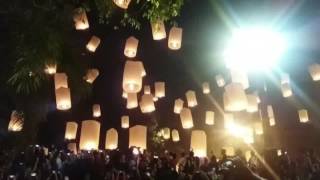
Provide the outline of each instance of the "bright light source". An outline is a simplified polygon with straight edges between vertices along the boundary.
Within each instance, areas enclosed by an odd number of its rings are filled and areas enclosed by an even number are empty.
[[[281,34],[270,29],[266,28],[256,27],[258,28],[252,28],[238,29],[232,32],[232,37],[228,43],[226,48],[224,52],[224,58],[227,68],[233,68],[240,69],[248,71],[258,71],[271,69],[277,62],[286,49],[286,43],[285,39],[281,35]]]

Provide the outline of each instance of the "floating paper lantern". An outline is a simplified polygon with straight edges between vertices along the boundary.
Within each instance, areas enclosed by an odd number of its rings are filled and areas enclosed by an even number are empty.
[[[302,109],[298,111],[299,117],[301,123],[305,123],[309,121],[308,111],[306,109]]]
[[[121,126],[124,130],[125,129],[129,128],[129,116],[122,116],[121,119]]]
[[[168,47],[172,50],[177,50],[181,48],[182,36],[182,28],[174,27],[172,27],[169,33],[168,42]]]
[[[290,84],[286,83],[282,84],[281,83],[281,88],[282,94],[284,98],[288,98],[288,97],[292,96],[292,90]]]
[[[94,104],[93,107],[93,117],[100,117],[101,115],[101,109],[99,104]]]
[[[154,97],[150,94],[145,94],[143,95],[142,95],[140,103],[139,103],[141,111],[143,112],[141,113],[150,113],[154,111],[155,109],[153,98]]]
[[[262,122],[255,122],[254,125],[255,133],[258,135],[262,135],[263,133],[263,126]]]
[[[69,143],[67,146],[67,147],[69,151],[75,153],[73,154],[77,154],[77,144],[75,143]]]
[[[141,61],[136,61],[139,67],[139,69],[141,72],[141,77],[142,77],[146,76],[146,72],[143,64]]]
[[[137,94],[135,93],[128,93],[127,96],[127,109],[132,109],[138,107],[138,105]]]
[[[99,70],[97,69],[89,69],[87,72],[86,76],[85,77],[86,82],[90,83],[91,84],[94,82],[99,75]]]
[[[247,99],[248,103],[246,110],[246,111],[251,113],[259,111],[258,110],[258,106],[257,97],[254,95],[247,95]]]
[[[222,75],[216,75],[215,79],[216,77],[216,80],[218,87],[222,87],[225,86],[225,81]]]
[[[184,101],[181,99],[176,99],[174,105],[174,113],[179,114],[180,114],[181,111],[183,107]]]
[[[47,64],[45,69],[45,73],[52,75],[56,73],[57,69],[57,65],[55,64]]]
[[[163,138],[166,139],[170,139],[170,133],[171,135],[170,130],[169,128],[164,128],[163,131]]]
[[[118,147],[118,133],[116,129],[112,128],[113,129],[109,129],[106,134],[106,136],[105,149],[112,150],[117,149]]]
[[[248,104],[247,97],[243,88],[241,84],[239,83],[229,83],[225,88],[225,92],[229,103],[227,107],[228,107],[227,111],[241,111],[246,109]]]
[[[23,113],[20,113],[14,110],[11,114],[10,119],[8,126],[8,131],[17,132],[21,131],[23,129],[24,121]]]
[[[240,83],[244,89],[245,89],[249,88],[249,82],[247,74],[245,71],[238,70],[232,69],[230,69],[231,77],[233,83]]]
[[[279,149],[277,151],[277,156],[281,156],[282,155],[282,151],[283,150]]]
[[[147,126],[137,125],[132,127],[129,130],[129,148],[132,147],[136,147],[140,148],[144,150],[147,148]]]
[[[159,98],[165,97],[165,82],[155,82],[155,96]]]
[[[145,85],[144,88],[144,94],[151,94],[151,89],[149,85]]]
[[[313,65],[309,66],[309,72],[314,82],[315,81],[319,81],[320,79],[320,64],[311,64]]]
[[[67,122],[66,125],[65,135],[65,139],[70,140],[76,139],[78,124],[75,122]]]
[[[76,30],[84,30],[89,28],[89,24],[87,16],[85,10],[81,8],[79,8],[75,10],[75,14],[74,14],[73,18],[75,25]]]
[[[114,3],[119,7],[123,9],[127,9],[131,1],[132,0],[113,0]]]
[[[250,162],[249,161],[251,157],[251,151],[249,150],[248,149],[245,153],[246,162]]]
[[[187,98],[188,107],[193,107],[197,106],[197,102],[196,95],[194,91],[189,90],[189,91],[186,92],[186,100]]]
[[[174,129],[173,129],[171,133],[173,143],[174,142],[176,142],[180,141],[179,133],[178,130]]]
[[[274,117],[269,117],[269,124],[270,126],[274,126],[276,124],[275,119]]]
[[[123,76],[123,90],[128,93],[139,93],[142,87],[142,78],[144,69],[143,66],[142,62],[136,61],[131,61],[127,60],[125,64]]]
[[[268,117],[274,117],[274,114],[273,107],[270,105],[267,106],[267,111]]]
[[[96,36],[92,36],[88,43],[87,42],[86,48],[91,52],[95,52],[100,43],[100,41],[101,41],[99,37]]]
[[[68,78],[66,74],[64,73],[56,73],[55,75],[54,73],[54,78],[55,88],[56,90],[62,87],[67,88],[68,88],[68,80],[67,80]]]
[[[82,122],[79,147],[81,151],[82,150],[97,150],[99,146],[100,127],[100,122],[93,120],[86,120]]]
[[[185,129],[189,129],[193,127],[193,120],[191,110],[188,108],[183,108],[180,113],[180,117],[182,125],[183,128]]]
[[[206,116],[205,123],[208,125],[214,125],[214,112],[212,111],[206,111]]]
[[[207,137],[205,132],[201,130],[193,130],[191,134],[191,139],[190,148],[194,153],[195,156],[200,157],[206,157],[207,155]]]
[[[68,88],[60,87],[60,88],[55,90],[56,100],[56,106],[58,110],[67,110],[71,108],[71,100],[70,89]]]
[[[225,113],[224,116],[224,128],[227,129],[231,129],[229,128],[233,127],[234,123],[234,118],[233,114],[229,113]]]
[[[209,94],[210,92],[210,86],[208,82],[204,82],[202,85],[203,93],[205,94]]]
[[[130,58],[132,58],[136,57],[137,51],[139,40],[132,36],[130,37],[126,40],[126,42],[124,51],[124,55]]]
[[[157,20],[153,22],[151,22],[151,26],[153,38],[155,40],[161,40],[165,38],[166,38],[166,33],[164,23],[162,20]]]

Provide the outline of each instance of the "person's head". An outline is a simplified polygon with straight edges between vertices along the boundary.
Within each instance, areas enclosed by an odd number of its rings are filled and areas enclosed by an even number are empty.
[[[217,160],[215,155],[212,155],[211,158],[210,162],[211,161],[212,162],[216,162]]]

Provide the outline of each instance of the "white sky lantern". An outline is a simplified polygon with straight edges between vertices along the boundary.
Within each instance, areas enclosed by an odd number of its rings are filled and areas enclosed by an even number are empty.
[[[75,154],[77,154],[77,144],[75,143],[69,143],[67,146],[68,150],[74,153]]]
[[[276,124],[275,119],[274,117],[269,117],[269,124],[270,126],[274,126]]]
[[[116,129],[112,128],[110,129],[106,132],[106,134],[105,149],[112,150],[117,149],[118,147],[118,133]]]
[[[144,150],[147,148],[147,126],[137,125],[132,127],[129,130],[129,148],[132,147],[138,147]]]
[[[229,113],[225,113],[224,116],[224,128],[226,129],[230,129],[234,124],[234,118],[233,114]]]
[[[24,123],[24,119],[23,116],[16,111],[15,110],[11,112],[10,120],[8,126],[8,131],[17,132],[21,131],[23,128]]]
[[[264,133],[263,130],[263,126],[262,122],[255,122],[254,125],[255,133],[258,135],[262,135]]]
[[[87,72],[86,76],[85,77],[86,82],[90,83],[91,84],[94,82],[99,75],[99,70],[97,69],[89,69]]]
[[[127,60],[125,64],[123,76],[123,82],[122,87],[123,85],[123,90],[128,93],[139,93],[142,87],[142,75],[144,70],[143,69],[142,70],[143,66],[142,62],[137,61],[133,61]]]
[[[281,84],[281,88],[282,94],[284,98],[288,98],[288,97],[292,96],[293,92],[292,94],[292,90],[291,87],[289,83],[283,83],[285,84]]]
[[[170,139],[171,136],[170,135],[171,133],[169,128],[164,128],[163,131],[163,138],[166,139]]]
[[[145,85],[144,88],[144,94],[151,94],[151,87],[149,85]]]
[[[281,156],[282,155],[282,151],[283,150],[279,149],[277,151],[277,156]]]
[[[79,8],[75,10],[75,14],[74,14],[73,18],[75,25],[76,30],[84,30],[89,28],[89,24],[87,16],[85,11],[86,10],[82,9]]]
[[[94,104],[93,107],[93,117],[100,117],[101,115],[101,109],[99,104]]]
[[[127,96],[127,109],[132,109],[138,107],[138,105],[137,94],[135,93],[128,93]]]
[[[139,40],[132,36],[130,37],[126,40],[126,42],[124,51],[124,55],[130,58],[132,58],[136,57],[137,51]]]
[[[100,122],[93,120],[86,120],[82,122],[79,147],[81,151],[82,150],[97,150],[99,146],[100,128]]]
[[[86,48],[91,52],[95,52],[100,43],[100,41],[101,41],[99,37],[96,36],[92,36],[88,43],[87,42]]]
[[[290,83],[290,79],[289,74],[285,73],[282,73],[281,76],[281,84],[289,84]]]
[[[129,128],[130,125],[129,120],[129,116],[122,116],[121,119],[121,126],[124,130],[125,129]]]
[[[173,129],[171,133],[172,139],[173,142],[177,142],[180,141],[180,138],[178,130],[174,129]]]
[[[205,94],[209,94],[210,92],[210,86],[208,82],[204,82],[202,85],[203,93]]]
[[[168,40],[168,47],[172,50],[177,50],[181,48],[182,36],[182,32],[183,32],[182,28],[174,27],[173,26],[170,30]]]
[[[273,107],[270,105],[267,106],[267,111],[268,117],[274,117],[274,114]]]
[[[186,96],[188,107],[193,107],[197,106],[197,100],[196,96],[195,91],[190,90],[186,92]]]
[[[151,22],[151,26],[153,38],[155,40],[161,40],[165,38],[166,38],[166,32],[164,22],[161,20],[156,20],[155,22]]]
[[[183,107],[184,101],[183,100],[179,98],[180,99],[176,99],[174,105],[174,113],[179,114],[180,114],[181,111]]]
[[[142,95],[140,103],[139,103],[142,113],[150,113],[154,111],[155,111],[155,107],[153,99],[153,96],[150,94],[146,94]]]
[[[123,9],[127,9],[131,1],[132,0],[113,0],[114,3],[119,7]]]
[[[254,113],[252,112],[257,112],[258,110],[258,104],[256,95],[247,95],[248,104],[247,107],[247,112]]]
[[[205,123],[208,125],[214,125],[214,112],[212,111],[206,111]]]
[[[231,83],[225,86],[225,88],[226,96],[228,100],[229,106],[228,104],[229,111],[241,111],[246,109],[248,104],[247,97],[243,88],[241,84],[239,83]]]
[[[216,77],[216,80],[218,87],[222,87],[225,86],[225,81],[222,75],[216,75],[215,79]]]
[[[314,82],[315,81],[319,81],[320,79],[320,64],[313,64],[309,66],[309,72]]]
[[[68,78],[66,74],[64,73],[57,73],[53,75],[55,76],[54,77],[55,89],[59,89],[61,87],[68,88]]]
[[[193,127],[193,120],[191,110],[188,108],[183,108],[180,113],[180,117],[182,125],[183,128],[185,129],[189,129]]]
[[[137,61],[138,67],[139,65],[139,69],[141,72],[141,77],[142,77],[146,76],[146,72],[143,64],[141,61]]]
[[[56,108],[59,110],[67,110],[71,108],[71,100],[70,89],[68,88],[60,87],[60,88],[55,90],[56,100]]]
[[[57,69],[57,65],[55,64],[47,64],[45,69],[45,73],[46,73],[50,75],[52,75],[56,73]]]
[[[308,111],[306,109],[302,109],[298,111],[299,117],[301,123],[305,123],[309,121]]]
[[[75,122],[67,122],[66,125],[65,135],[65,139],[70,140],[76,139],[78,124]]]
[[[238,83],[242,84],[243,88],[245,89],[249,88],[249,82],[247,74],[245,71],[238,70],[232,69],[230,69],[231,77],[233,83]]]
[[[193,150],[195,156],[200,157],[206,157],[207,155],[207,137],[205,131],[199,130],[193,130],[191,134],[191,138],[190,149]]]
[[[165,97],[165,82],[155,82],[155,96],[159,98]]]

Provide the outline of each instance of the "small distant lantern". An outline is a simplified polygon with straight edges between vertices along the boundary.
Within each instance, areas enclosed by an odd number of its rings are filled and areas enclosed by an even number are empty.
[[[68,88],[68,78],[66,74],[64,73],[56,73],[55,75],[54,73],[54,78],[55,88],[56,90],[60,88],[61,87]]]
[[[177,50],[181,48],[182,36],[182,32],[183,32],[182,28],[174,27],[172,27],[169,33],[168,42],[168,47],[172,50]]]
[[[130,58],[132,58],[136,57],[137,51],[139,40],[132,36],[130,37],[126,40],[126,42],[124,51],[124,55]]]
[[[90,83],[91,84],[94,82],[99,75],[100,74],[98,69],[89,69],[87,72],[86,76],[85,77],[86,82]]]
[[[78,124],[75,122],[67,122],[66,125],[65,135],[65,139],[70,140],[76,139]]]
[[[57,69],[57,65],[55,64],[47,64],[45,69],[45,73],[46,73],[50,75],[52,75],[56,73]]]
[[[209,94],[210,92],[210,86],[208,82],[204,82],[202,85],[203,93],[205,94]]]
[[[243,88],[241,84],[239,83],[229,83],[225,88],[226,97],[227,97],[229,105],[228,106],[229,109],[226,110],[230,111],[241,111],[246,109],[248,104],[247,97]]]
[[[240,83],[244,89],[250,88],[249,87],[249,82],[248,77],[246,72],[241,70],[230,69],[231,77],[233,83]]]
[[[262,122],[255,122],[254,125],[255,132],[257,135],[261,135],[265,132],[263,130],[263,126]]]
[[[190,90],[186,92],[186,96],[188,107],[193,107],[197,106],[197,100],[196,96],[195,91],[192,91]]]
[[[155,82],[155,96],[159,98],[165,97],[165,82]]]
[[[100,41],[101,41],[99,37],[96,36],[92,36],[88,43],[87,42],[86,48],[91,52],[95,52],[100,43]]]
[[[147,149],[147,126],[137,125],[132,127],[129,130],[129,148],[132,147],[136,147],[145,150]]]
[[[113,0],[114,3],[119,7],[123,9],[127,9],[131,1],[132,0]]]
[[[127,109],[132,109],[138,107],[138,105],[137,94],[135,93],[128,93],[127,96]]]
[[[86,120],[82,122],[79,147],[81,151],[82,150],[97,150],[99,146],[100,127],[100,122],[93,120]]]
[[[118,147],[118,133],[116,129],[112,128],[113,129],[109,129],[106,134],[105,149],[112,150],[119,148]]]
[[[144,94],[151,94],[151,89],[149,85],[145,85],[144,88]]]
[[[212,111],[206,111],[206,115],[205,122],[207,125],[214,125],[214,112]]]
[[[311,64],[313,65],[309,66],[309,72],[314,82],[315,81],[319,81],[320,79],[320,64]]]
[[[181,111],[183,107],[184,101],[183,100],[179,98],[180,99],[176,99],[174,105],[174,113],[179,114],[180,114]]]
[[[85,10],[81,8],[78,8],[77,10],[76,8],[73,18],[75,25],[76,30],[84,30],[89,28],[89,24],[87,16]]]
[[[19,113],[18,111],[14,110],[11,114],[9,123],[8,127],[8,131],[14,132],[18,132],[22,130],[23,129],[24,121],[23,113]]]
[[[256,112],[258,111],[258,107],[257,96],[253,95],[247,95],[247,99],[248,103],[247,108],[246,107],[247,112],[254,113],[252,112]]]
[[[121,126],[124,130],[125,129],[129,128],[129,116],[122,116],[121,119]]]
[[[125,64],[123,76],[123,82],[122,87],[123,85],[123,90],[128,93],[139,93],[142,87],[142,79],[144,70],[142,62],[136,61],[131,61],[127,60]]]
[[[193,154],[197,157],[206,157],[207,155],[207,137],[205,132],[201,130],[193,130],[191,134],[191,138],[190,149],[195,153]]]
[[[77,144],[75,143],[69,143],[67,146],[68,150],[73,153],[76,154],[77,154]]]
[[[58,110],[67,110],[71,108],[71,100],[70,89],[68,88],[60,87],[60,88],[55,90],[56,100],[56,106]]]
[[[282,151],[283,150],[279,149],[277,151],[277,156],[281,156],[282,155]]]
[[[143,96],[142,94],[141,100],[139,104],[140,104],[140,106],[142,113],[150,113],[154,111],[155,111],[154,101],[153,100],[153,96],[150,94],[144,94]]]
[[[170,134],[170,129],[168,128],[164,128],[163,131],[163,138],[166,139],[170,139],[171,135],[170,137],[171,132]]]
[[[273,107],[270,105],[267,106],[267,111],[268,117],[274,117],[274,114]]]
[[[93,107],[93,117],[100,117],[101,115],[101,109],[99,104],[94,104]]]
[[[226,129],[230,129],[230,126],[231,128],[234,124],[234,118],[233,114],[229,113],[225,113],[224,116],[224,128]]]
[[[250,162],[249,161],[251,157],[251,151],[249,150],[248,149],[245,153],[246,162]]]
[[[299,117],[301,123],[305,123],[309,121],[308,111],[306,109],[302,109],[298,111]]]
[[[173,129],[171,133],[173,143],[174,142],[176,142],[180,141],[179,133],[178,130],[174,129]]]
[[[189,129],[193,127],[193,120],[191,110],[188,108],[183,108],[180,113],[180,117],[182,125],[183,128],[185,129]]]
[[[162,20],[157,20],[153,22],[151,22],[151,26],[153,38],[155,40],[161,40],[165,38],[166,38],[166,33],[164,23]]]
[[[122,97],[125,99],[127,99],[128,95],[124,90],[122,93]]]
[[[224,110],[226,111],[230,111],[232,109],[230,101],[228,96],[226,92],[223,93],[223,98]]]
[[[288,98],[288,97],[292,96],[293,92],[292,94],[292,90],[290,84],[286,83],[282,84],[281,83],[281,88],[282,94],[284,98]]]
[[[222,75],[216,75],[215,79],[216,77],[216,80],[218,87],[222,87],[225,86],[225,81]]]
[[[276,124],[275,119],[274,117],[269,117],[269,124],[270,126],[274,126]]]

